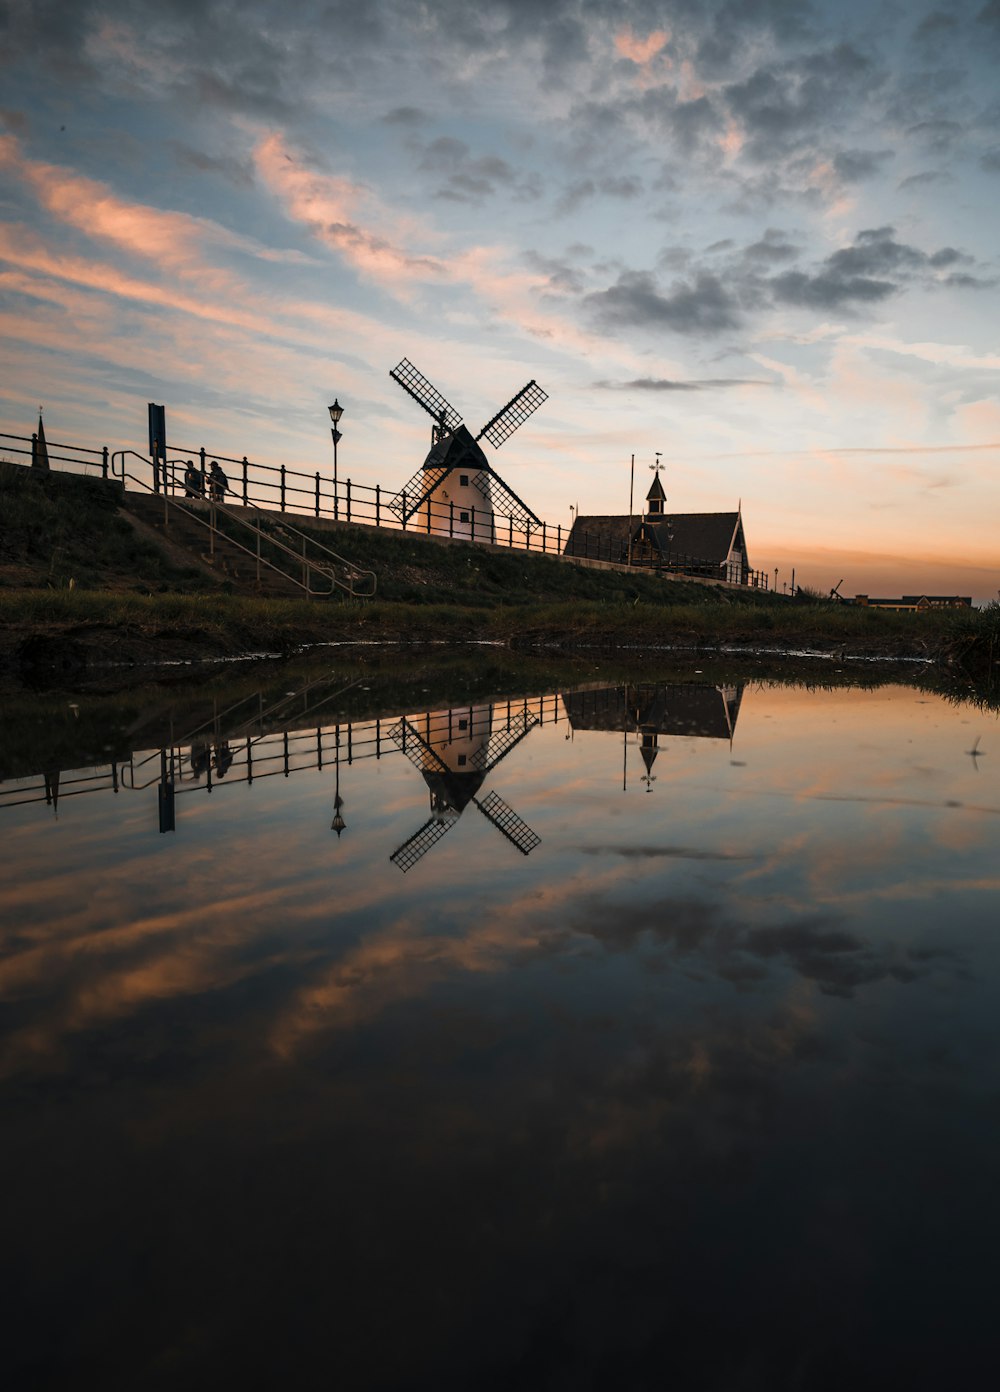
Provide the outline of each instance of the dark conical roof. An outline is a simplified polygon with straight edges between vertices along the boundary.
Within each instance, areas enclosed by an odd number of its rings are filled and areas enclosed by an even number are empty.
[[[666,501],[666,497],[659,474],[660,473],[656,472],[651,485],[647,494],[647,501],[658,500]]]

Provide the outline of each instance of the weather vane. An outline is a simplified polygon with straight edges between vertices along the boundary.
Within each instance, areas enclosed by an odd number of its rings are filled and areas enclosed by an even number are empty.
[[[661,456],[662,452],[656,450],[655,455],[655,463],[650,465],[649,468],[653,471],[657,473],[664,467],[661,463]]]

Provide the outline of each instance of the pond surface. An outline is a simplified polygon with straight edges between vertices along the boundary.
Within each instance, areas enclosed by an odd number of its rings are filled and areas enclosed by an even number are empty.
[[[907,687],[813,690],[688,671],[682,679],[616,681],[598,672],[533,694],[439,691],[433,677],[403,704],[327,667],[185,700],[161,690],[112,717],[81,696],[39,702],[37,739],[8,761],[0,787],[2,1052],[5,1361],[13,1386],[133,1388],[805,1389],[969,1386],[995,1344],[1000,1094],[1000,735],[994,715]]]

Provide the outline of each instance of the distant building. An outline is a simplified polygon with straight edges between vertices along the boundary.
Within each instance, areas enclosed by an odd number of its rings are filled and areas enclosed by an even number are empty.
[[[666,496],[657,473],[647,495],[646,515],[636,518],[625,516],[577,516],[564,548],[564,555],[591,558],[699,575],[744,584],[749,582],[750,568],[741,511],[712,513],[666,513]]]
[[[917,611],[922,612],[937,609],[959,609],[972,607],[972,599],[968,596],[946,595],[905,595],[898,598],[877,598],[862,594],[854,596],[853,603],[862,607],[873,607],[897,611]]]

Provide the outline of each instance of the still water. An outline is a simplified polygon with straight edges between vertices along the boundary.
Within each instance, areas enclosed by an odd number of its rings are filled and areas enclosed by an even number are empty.
[[[405,692],[330,665],[194,690],[147,689],[127,699],[50,695],[22,704],[0,782],[0,950],[4,1362],[12,1386],[134,1388],[804,1389],[969,1386],[996,1346],[998,1099],[1000,736],[995,715],[902,685],[821,690],[691,670],[654,680],[590,671],[528,693],[418,674]]]

